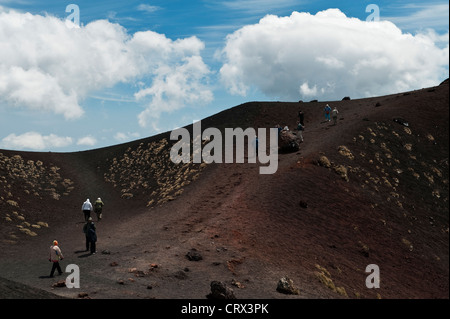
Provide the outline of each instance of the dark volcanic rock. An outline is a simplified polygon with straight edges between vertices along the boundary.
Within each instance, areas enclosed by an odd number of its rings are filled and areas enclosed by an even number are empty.
[[[207,295],[208,300],[209,299],[236,299],[232,288],[228,287],[227,286],[226,284],[218,281],[212,281],[210,285],[211,287],[211,293]]]
[[[294,134],[291,131],[283,130],[280,132],[279,139],[279,146],[281,151],[284,152],[295,152],[299,150],[299,138]]]
[[[191,261],[199,261],[203,259],[202,255],[194,248],[193,247],[186,255],[186,257]]]
[[[298,295],[299,293],[299,289],[295,287],[293,282],[290,278],[286,277],[284,277],[280,279],[277,285],[277,291],[281,293],[288,294],[293,294]]]

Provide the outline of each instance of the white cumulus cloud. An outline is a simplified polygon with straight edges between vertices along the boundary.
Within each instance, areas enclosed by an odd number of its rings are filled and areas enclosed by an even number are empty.
[[[89,146],[93,146],[97,143],[97,139],[96,138],[89,135],[78,139],[77,144],[78,145]]]
[[[2,148],[13,149],[47,150],[48,149],[65,147],[71,145],[73,141],[71,137],[63,137],[55,135],[56,134],[45,135],[35,132],[29,132],[19,135],[11,134],[4,138],[2,140],[0,144]]]
[[[147,108],[140,117],[140,125],[146,125],[146,113],[160,113],[184,107],[189,103],[197,103],[204,99],[208,102],[212,99],[212,91],[208,88],[207,78],[210,72],[199,53],[204,47],[204,43],[195,37],[173,40],[152,31],[146,31],[129,34],[123,26],[104,20],[97,20],[79,28],[68,27],[64,20],[51,16],[36,15],[9,10],[0,12],[0,102],[5,105],[55,113],[63,116],[67,119],[78,119],[85,113],[81,103],[88,95],[100,90],[112,87],[119,83],[129,83],[131,88],[137,83],[143,83],[138,90],[136,98],[148,98]]]
[[[114,139],[120,142],[123,142],[132,139],[136,139],[140,137],[140,134],[136,132],[133,133],[129,132],[125,133],[121,132],[117,132],[114,136]]]
[[[435,45],[443,39],[432,32],[414,35],[404,33],[390,21],[368,22],[348,17],[338,9],[329,9],[315,14],[293,12],[291,16],[283,17],[269,15],[260,20],[257,24],[245,26],[227,36],[226,43],[220,55],[224,63],[220,71],[221,80],[230,93],[245,96],[251,88],[255,87],[268,96],[289,99],[306,98],[335,99],[343,96],[362,97],[387,94],[436,85],[444,78],[448,76],[448,64],[449,54],[448,39],[445,47]]]

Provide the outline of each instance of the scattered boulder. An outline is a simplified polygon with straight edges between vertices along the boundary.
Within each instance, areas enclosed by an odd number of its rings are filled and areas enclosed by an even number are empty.
[[[301,200],[299,204],[301,206],[299,207],[306,208],[308,207],[308,205],[305,201]]]
[[[52,287],[66,287],[66,283],[65,280],[59,280],[59,281],[53,284]]]
[[[149,266],[149,270],[152,271],[153,271],[159,267],[158,264],[154,263],[151,263]]]
[[[351,100],[349,96],[347,96],[343,98],[342,101]]]
[[[227,286],[225,283],[217,281],[212,281],[210,285],[211,287],[211,293],[206,296],[209,299],[236,299],[233,289]]]
[[[379,103],[378,101],[375,105],[375,107],[380,107],[381,105],[380,101]]]
[[[232,279],[231,284],[236,287],[240,289],[242,289],[246,287],[241,283],[237,281],[234,279]]]
[[[279,146],[281,151],[286,152],[295,152],[299,150],[299,146],[300,142],[298,137],[290,131],[284,130],[282,130],[279,135]]]
[[[203,259],[202,255],[194,248],[193,247],[186,255],[186,257],[191,261],[199,261]]]
[[[284,277],[280,279],[277,285],[277,291],[284,294],[291,294],[298,295],[299,293],[299,289],[295,287],[293,282],[292,279],[291,279],[287,277]]]
[[[393,121],[407,127],[409,126],[409,124],[405,119],[401,118],[394,118]]]

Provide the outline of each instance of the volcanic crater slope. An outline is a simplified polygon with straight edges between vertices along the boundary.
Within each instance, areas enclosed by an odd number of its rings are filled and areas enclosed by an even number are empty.
[[[440,86],[379,97],[322,102],[248,102],[202,120],[202,128],[269,128],[278,125],[295,128],[299,109],[305,113],[304,141],[299,151],[279,154],[277,173],[267,175],[259,174],[260,164],[185,163],[175,164],[169,160],[170,150],[176,141],[171,141],[169,132],[132,142],[89,151],[68,153],[0,151],[0,246],[2,253],[0,264],[0,296],[7,298],[12,288],[17,287],[16,298],[23,290],[23,298],[43,297],[96,298],[205,298],[211,295],[211,282],[226,284],[228,292],[238,298],[448,298],[449,213],[448,209],[449,179],[449,88],[447,79]],[[57,238],[65,256],[62,265],[77,264],[81,271],[82,285],[78,291],[52,286],[59,278],[47,278],[51,266],[46,262],[49,244]],[[98,233],[98,255],[84,253],[83,217],[80,206],[87,197],[94,201],[98,196],[105,202],[103,220],[96,222]],[[366,288],[367,265],[378,265],[380,272],[380,288]],[[339,109],[337,125],[324,120],[323,109],[327,103]],[[276,289],[282,283],[290,289]],[[186,128],[192,133],[192,125]]]

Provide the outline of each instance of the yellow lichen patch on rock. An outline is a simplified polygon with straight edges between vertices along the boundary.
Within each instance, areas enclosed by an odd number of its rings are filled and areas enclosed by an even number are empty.
[[[335,172],[339,175],[345,180],[348,182],[349,181],[348,172],[347,168],[343,165],[338,165],[334,167]]]
[[[410,143],[408,143],[404,145],[404,148],[409,151],[412,151],[412,144]]]
[[[40,221],[36,223],[38,224],[37,225],[48,228],[49,227],[48,223]]]
[[[331,167],[331,163],[327,157],[323,155],[319,157],[318,162],[319,165],[324,167],[329,168]]]
[[[27,228],[21,227],[23,228],[19,228],[20,231],[28,235],[33,237],[38,235],[37,234],[37,233],[34,232]]]
[[[429,141],[431,142],[435,142],[435,138],[430,134],[428,133],[426,136]]]
[[[113,158],[110,162],[109,170],[103,175],[106,182],[112,183],[114,187],[120,187],[121,191],[121,197],[125,199],[137,198],[135,196],[143,196],[147,202],[147,206],[159,205],[168,201],[173,200],[182,194],[184,188],[197,178],[206,165],[195,164],[191,161],[187,163],[181,163],[177,164],[172,162],[170,156],[170,146],[167,139],[145,143],[140,143],[137,147],[133,148],[129,147],[121,157]]]
[[[342,145],[338,147],[338,150],[341,155],[346,157],[352,160],[354,159],[354,155],[352,153],[346,146]]]
[[[343,296],[348,296],[346,291],[344,287],[338,287],[336,286],[331,278],[331,275],[328,270],[327,270],[323,267],[317,264],[314,266],[319,270],[314,272],[316,276],[319,280],[322,283],[327,287],[333,291]]]

